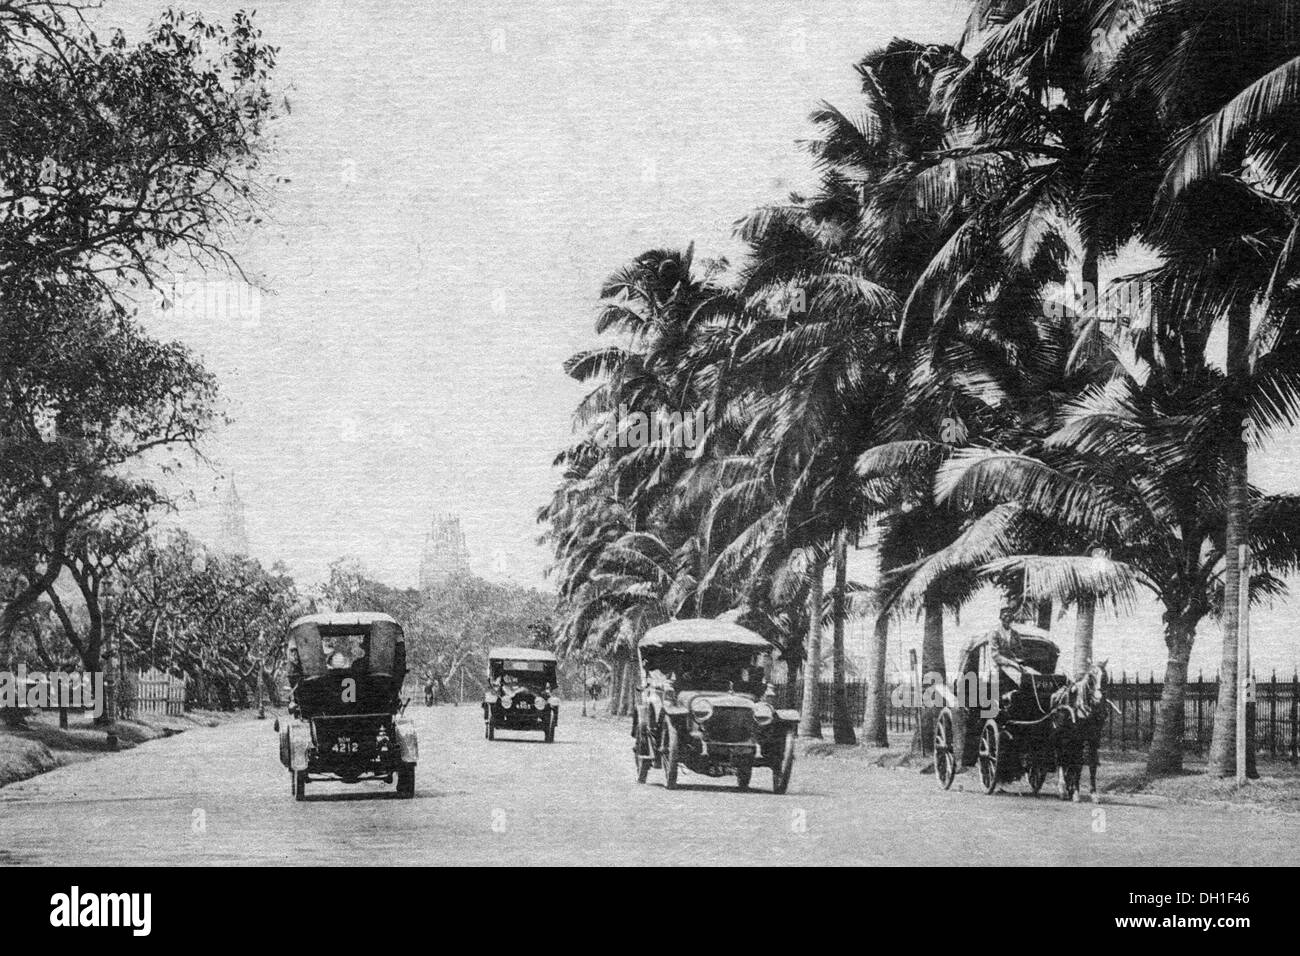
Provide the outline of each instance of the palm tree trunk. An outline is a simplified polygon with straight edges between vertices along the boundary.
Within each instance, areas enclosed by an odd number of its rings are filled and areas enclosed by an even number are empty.
[[[878,610],[873,632],[873,637],[868,649],[868,680],[863,731],[863,737],[869,746],[888,747],[887,720],[887,690],[885,682],[888,624],[888,616]]]
[[[927,594],[924,606],[924,626],[921,653],[922,686],[936,685],[941,686],[946,685],[946,671],[944,651],[943,604],[936,596]],[[934,726],[937,715],[934,707],[922,707],[919,731],[920,739],[919,751],[925,755],[933,751]]]
[[[1227,503],[1224,572],[1224,597],[1221,617],[1224,633],[1218,697],[1209,757],[1208,774],[1230,777],[1236,773],[1236,718],[1240,583],[1240,547],[1249,543],[1248,513],[1248,451],[1244,436],[1248,412],[1245,380],[1248,369],[1248,345],[1250,326],[1250,304],[1234,304],[1228,316],[1227,371],[1228,377],[1227,408],[1224,418],[1231,430],[1225,437],[1225,466],[1227,470]]]
[[[1185,692],[1189,659],[1194,637],[1194,625],[1172,611],[1166,615],[1166,642],[1169,653],[1153,738],[1147,761],[1147,772],[1154,775],[1168,775],[1183,772],[1183,753],[1182,746],[1184,730]]]
[[[620,712],[620,716],[630,716],[636,708],[638,687],[637,672],[637,664],[633,658],[629,658],[624,664],[624,674],[622,684],[623,698]]]
[[[613,657],[610,674],[611,682],[608,707],[611,716],[618,716],[623,694],[622,695],[624,673],[623,662],[617,654]]]
[[[1092,663],[1092,654],[1096,605],[1095,598],[1090,596],[1081,598],[1077,601],[1074,652],[1073,676],[1077,679],[1083,676]]]
[[[823,600],[823,590],[822,579],[825,561],[816,558],[810,571],[811,576],[808,600],[809,621],[805,649],[802,710],[798,733],[801,737],[822,738],[819,695],[821,642],[821,623]]]
[[[849,710],[845,680],[845,650],[844,645],[845,627],[847,573],[847,534],[841,530],[835,545],[835,584],[832,600],[833,634],[833,739],[836,744],[856,744],[857,740]]]

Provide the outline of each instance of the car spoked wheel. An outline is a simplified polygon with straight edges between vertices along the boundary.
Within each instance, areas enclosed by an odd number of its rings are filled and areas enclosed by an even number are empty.
[[[676,727],[671,720],[664,720],[661,742],[661,758],[665,774],[665,785],[667,789],[675,789],[677,785],[679,766],[679,735]]]
[[[935,726],[934,742],[935,754],[935,769],[938,782],[944,790],[950,789],[957,773],[953,742],[954,736],[951,712],[944,710],[940,714]]]
[[[773,768],[773,792],[778,795],[786,793],[791,779],[795,753],[795,733],[792,729],[785,736],[781,754],[778,761]]]
[[[985,722],[981,732],[978,754],[978,760],[981,784],[986,794],[993,794],[998,784],[999,729],[995,721],[991,719]]]
[[[633,750],[638,783],[643,785],[646,781],[653,761],[653,752],[649,732],[643,727],[639,727]]]

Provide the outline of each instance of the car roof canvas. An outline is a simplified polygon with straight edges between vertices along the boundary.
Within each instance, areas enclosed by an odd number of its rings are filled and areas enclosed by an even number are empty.
[[[524,660],[554,662],[558,659],[553,652],[541,649],[516,647],[496,647],[489,651],[489,660]]]
[[[399,623],[388,614],[380,612],[327,612],[306,615],[298,618],[290,624],[290,629],[306,624],[313,624],[319,627],[364,627],[379,622],[385,622],[395,624]]]
[[[639,644],[640,649],[649,649],[671,647],[699,647],[709,645],[737,647],[743,647],[755,650],[770,650],[773,645],[757,633],[732,622],[712,619],[685,619],[672,621],[652,628],[643,636]]]

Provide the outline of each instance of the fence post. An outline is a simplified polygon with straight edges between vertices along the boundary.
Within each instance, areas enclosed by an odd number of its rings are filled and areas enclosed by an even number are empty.
[[[1154,678],[1154,671],[1149,675],[1148,688],[1149,700],[1148,704],[1149,708],[1148,721],[1148,736],[1147,740],[1148,746],[1154,738],[1154,726],[1157,698],[1157,690]]]
[[[1275,668],[1271,675],[1269,691],[1269,745],[1270,757],[1276,757],[1276,713],[1277,691],[1277,677]]]
[[[1128,695],[1127,691],[1128,685],[1127,674],[1126,672],[1121,675],[1121,685],[1122,689],[1120,706],[1121,708],[1121,723],[1120,746],[1121,751],[1127,750],[1126,729],[1127,731],[1127,701]]]
[[[1202,754],[1204,686],[1203,671],[1198,671],[1195,699],[1196,721],[1196,733],[1195,738],[1197,755]]]
[[[1290,759],[1293,764],[1297,763],[1298,753],[1297,725],[1298,711],[1298,704],[1300,704],[1300,673],[1293,671],[1293,676],[1291,692],[1290,723],[1291,734],[1290,749]]]

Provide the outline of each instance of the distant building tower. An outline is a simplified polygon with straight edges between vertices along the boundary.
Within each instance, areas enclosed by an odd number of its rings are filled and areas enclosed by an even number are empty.
[[[424,543],[419,574],[419,585],[421,590],[443,583],[451,577],[469,569],[469,558],[464,536],[458,516],[448,514],[435,517]]]
[[[220,528],[217,548],[222,552],[239,555],[248,555],[249,549],[245,519],[245,509],[232,478],[221,506]]]

